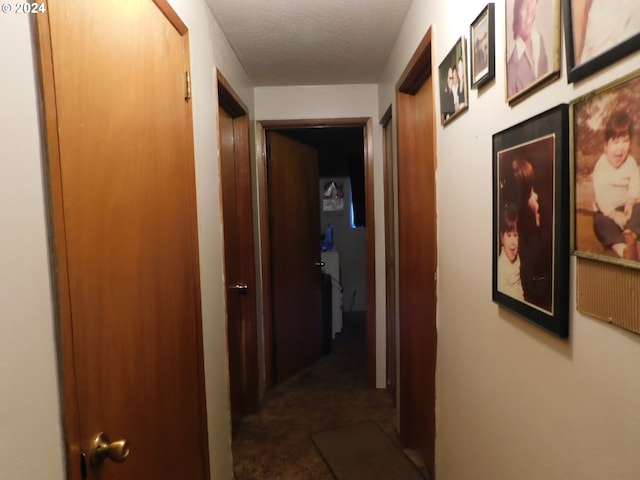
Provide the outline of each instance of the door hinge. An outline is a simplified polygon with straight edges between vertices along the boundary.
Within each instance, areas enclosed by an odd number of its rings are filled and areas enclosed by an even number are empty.
[[[191,78],[190,73],[189,71],[185,71],[185,100],[190,100],[191,98]]]

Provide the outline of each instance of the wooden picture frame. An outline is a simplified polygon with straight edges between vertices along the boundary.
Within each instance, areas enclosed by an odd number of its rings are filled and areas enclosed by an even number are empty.
[[[640,49],[640,2],[636,0],[619,0],[614,2],[599,0],[586,1],[582,0],[563,0],[563,13],[565,29],[565,44],[568,82],[576,82],[589,76]]]
[[[463,35],[457,41],[441,63],[439,67],[440,110],[441,124],[446,125],[454,119],[461,113],[468,109],[468,98],[469,94],[468,83],[466,42]]]
[[[624,205],[621,212],[629,217],[624,222],[616,212],[621,210],[619,204],[628,189],[634,199],[640,190],[640,95],[640,70],[576,99],[570,103],[572,208],[572,250],[574,255],[640,269],[638,246],[631,234],[624,234],[627,229],[640,238],[640,196],[626,214]],[[615,232],[619,221],[623,224],[618,227],[620,235]],[[624,135],[627,129],[631,135]]]
[[[560,76],[560,49],[561,42],[560,27],[561,9],[560,0],[506,0],[505,29],[506,99],[510,105],[517,103]]]
[[[482,87],[495,77],[495,9],[493,3],[488,3],[472,23],[470,26],[470,67],[471,89],[478,89]]]
[[[569,224],[567,220],[569,213],[568,120],[568,105],[562,104],[534,117],[493,135],[493,255],[492,297],[494,302],[561,338],[568,337],[569,249]]]

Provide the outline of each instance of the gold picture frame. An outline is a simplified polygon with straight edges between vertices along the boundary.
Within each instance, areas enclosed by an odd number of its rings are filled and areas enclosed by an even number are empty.
[[[560,77],[561,28],[561,7],[560,0],[506,0],[505,29],[506,100],[511,105],[519,102],[552,81]]]

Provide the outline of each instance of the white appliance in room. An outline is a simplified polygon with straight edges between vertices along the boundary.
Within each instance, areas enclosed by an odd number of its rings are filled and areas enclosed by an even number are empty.
[[[321,253],[321,260],[324,264],[322,271],[331,276],[332,290],[332,338],[335,338],[335,334],[341,332],[343,324],[342,313],[342,290],[340,270],[339,252],[335,251],[326,251]]]

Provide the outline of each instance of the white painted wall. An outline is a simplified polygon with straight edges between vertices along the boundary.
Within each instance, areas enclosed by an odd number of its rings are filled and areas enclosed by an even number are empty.
[[[568,102],[639,67],[640,52],[576,85],[567,84],[563,49],[561,78],[511,109],[504,101],[505,86],[504,43],[505,3],[496,1],[496,82],[480,92],[470,91],[470,110],[437,132],[437,201],[439,256],[438,308],[436,472],[438,480],[540,480],[639,479],[640,463],[637,447],[640,443],[640,337],[575,311],[575,258],[572,262],[572,283],[570,289],[570,338],[562,341],[491,303],[492,171],[491,135],[560,103]],[[384,73],[379,92],[379,112],[384,112],[394,97],[394,85],[429,26],[433,26],[434,66],[439,64],[460,35],[469,36],[469,25],[486,4],[485,0],[447,2],[414,0]]]
[[[253,115],[253,91],[249,80],[219,27],[203,0],[170,0],[172,5],[189,29],[191,59],[192,97],[200,259],[203,337],[211,475],[211,479],[232,479],[230,407],[229,403],[227,339],[225,310],[223,252],[218,134],[217,125],[217,97],[215,68],[219,70]]]
[[[384,222],[382,221],[384,213],[382,147],[382,129],[379,122],[381,116],[378,112],[378,85],[331,85],[325,86],[259,87],[255,89],[255,120],[333,119],[340,118],[368,117],[372,118],[375,204],[374,208],[375,214],[376,258],[375,263],[376,295],[376,384],[380,389],[385,386],[385,288],[384,247]]]
[[[2,480],[42,479],[61,480],[65,477],[55,343],[52,295],[48,257],[47,229],[42,171],[42,154],[38,124],[38,82],[33,67],[33,52],[28,16],[0,14],[0,72],[0,178],[0,470]]]
[[[42,173],[43,155],[40,142],[42,131],[38,116],[39,80],[34,70],[36,59],[27,15],[0,14],[0,72],[0,174],[0,312],[0,478],[7,480],[39,479],[62,480],[65,476],[54,320],[44,191]],[[253,114],[253,92],[249,80],[203,1],[171,0],[173,6],[190,31],[194,133],[198,212],[205,367],[211,474],[211,479],[232,479],[232,469],[227,357],[222,258],[222,241],[217,130],[217,99],[215,87],[215,68],[219,68]]]

